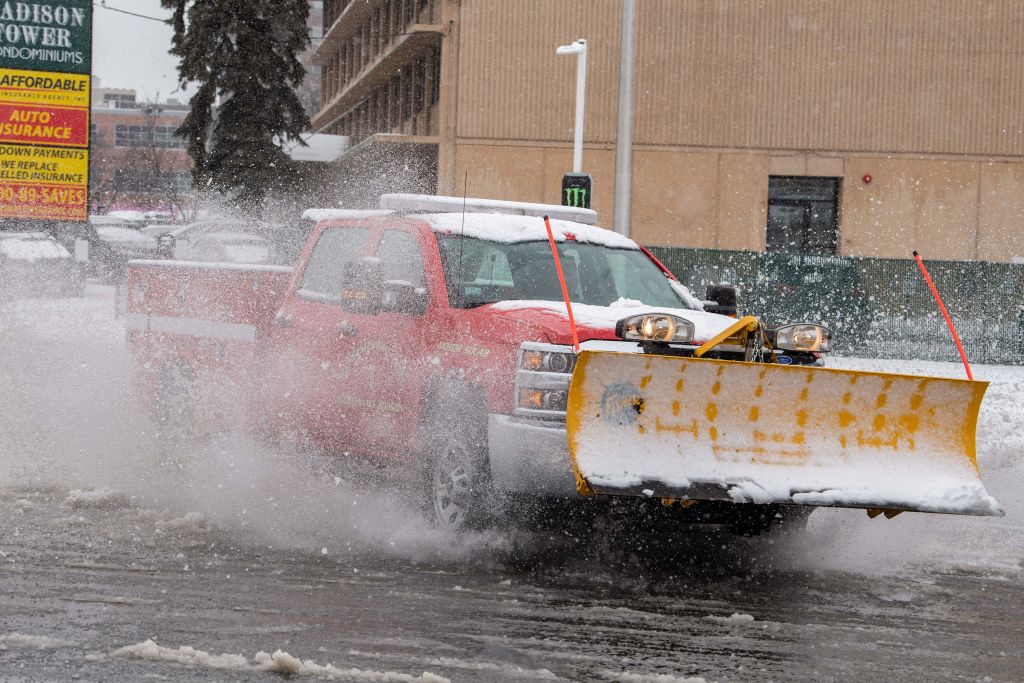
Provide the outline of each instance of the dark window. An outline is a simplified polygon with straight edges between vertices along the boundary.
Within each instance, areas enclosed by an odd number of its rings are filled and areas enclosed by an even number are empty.
[[[432,83],[430,103],[433,105],[438,103],[440,99],[441,75],[441,48],[437,45],[432,54]]]
[[[766,251],[824,255],[833,255],[837,253],[838,241],[838,198],[840,182],[839,178],[777,176],[769,178],[767,240]]]
[[[418,58],[414,64],[414,73],[412,86],[413,90],[413,113],[418,114],[424,110],[425,106],[426,74],[426,65],[423,58]]]
[[[348,264],[357,260],[362,256],[371,232],[370,228],[332,228],[324,231],[314,247],[304,271],[299,294],[303,297],[323,302],[340,303],[344,270]]]

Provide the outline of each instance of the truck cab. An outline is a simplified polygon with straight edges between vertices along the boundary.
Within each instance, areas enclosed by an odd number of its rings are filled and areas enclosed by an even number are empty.
[[[556,212],[566,217],[550,220],[583,347],[638,351],[638,343],[622,341],[619,320],[653,311],[675,315],[693,330],[676,345],[680,352],[694,348],[735,322],[732,318],[703,311],[701,302],[633,241],[594,225],[594,212],[557,207],[475,202],[462,214],[461,200],[386,194],[381,205],[385,211],[326,218],[313,231],[267,338],[270,377],[264,399],[276,433],[287,433],[300,423],[307,439],[321,447],[391,460],[427,460],[437,517],[457,527],[474,511],[465,503],[483,483],[500,491],[560,496],[577,494],[565,447],[565,405],[574,359],[571,330],[543,217]]]

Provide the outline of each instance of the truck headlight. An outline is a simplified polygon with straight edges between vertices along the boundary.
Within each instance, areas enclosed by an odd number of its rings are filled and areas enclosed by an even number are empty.
[[[552,351],[523,349],[520,358],[520,369],[537,372],[570,373],[574,370],[576,357],[573,353],[558,352]]]
[[[657,313],[650,313],[631,317],[620,320],[616,325],[616,334],[622,339],[630,341],[651,341],[667,343],[672,342],[685,343],[692,341],[694,334],[694,324],[687,320],[673,315]]]
[[[829,352],[831,344],[831,333],[829,329],[819,325],[801,323],[782,326],[775,330],[775,337],[774,346],[780,350],[811,352]]]
[[[565,415],[569,382],[576,364],[576,356],[571,346],[534,342],[524,342],[520,347],[517,363],[513,412],[516,417],[552,421],[563,421]]]

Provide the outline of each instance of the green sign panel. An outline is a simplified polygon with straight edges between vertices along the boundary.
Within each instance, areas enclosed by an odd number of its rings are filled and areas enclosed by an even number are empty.
[[[562,187],[562,205],[577,208],[591,208],[591,200],[592,180],[588,173],[570,173],[563,176]]]
[[[91,73],[91,44],[92,0],[41,0],[37,2],[19,2],[3,0],[0,4],[0,66],[8,68],[86,74]]]

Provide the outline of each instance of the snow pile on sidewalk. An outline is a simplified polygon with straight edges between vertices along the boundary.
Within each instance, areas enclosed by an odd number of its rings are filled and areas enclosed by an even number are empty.
[[[188,646],[182,646],[176,649],[160,646],[151,639],[143,642],[120,648],[112,653],[112,657],[168,662],[210,669],[242,671],[259,671],[289,675],[325,678],[329,680],[344,680],[389,683],[450,683],[449,679],[427,672],[417,675],[388,671],[377,671],[354,668],[342,669],[329,664],[322,665],[310,660],[301,660],[279,649],[272,654],[260,651],[250,660],[241,654],[224,654],[216,655]]]

